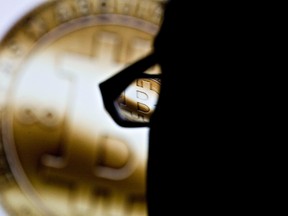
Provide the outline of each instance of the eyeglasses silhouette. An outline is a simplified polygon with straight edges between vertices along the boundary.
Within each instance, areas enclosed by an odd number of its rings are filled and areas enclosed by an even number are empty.
[[[126,127],[148,127],[150,122],[150,117],[153,112],[157,102],[160,90],[161,82],[161,74],[157,73],[157,74],[148,73],[147,71],[157,65],[157,59],[154,53],[152,53],[130,65],[106,80],[99,84],[99,86],[105,108],[112,118],[119,126]]]

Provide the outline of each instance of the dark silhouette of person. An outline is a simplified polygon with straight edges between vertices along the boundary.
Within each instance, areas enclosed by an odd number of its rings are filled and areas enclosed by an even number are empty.
[[[169,0],[164,6],[164,15],[160,29],[154,40],[153,53],[117,74],[113,78],[113,85],[106,87],[107,81],[99,86],[104,96],[104,105],[113,117],[117,115],[111,103],[132,80],[138,78],[151,65],[158,63],[161,69],[161,88],[157,104],[148,126],[150,126],[147,168],[147,202],[148,216],[185,215],[229,214],[229,215],[266,212],[269,208],[267,190],[263,190],[267,168],[262,152],[263,148],[261,144],[269,139],[263,114],[264,110],[262,100],[263,92],[259,93],[258,75],[255,70],[266,66],[257,58],[261,52],[259,39],[260,35],[257,31],[258,18],[244,5],[235,3],[231,4],[216,2],[211,3],[191,1],[189,5],[182,0]],[[116,116],[115,122],[123,126],[131,126],[120,121]],[[110,98],[105,103],[105,97]]]
[[[259,20],[256,10],[247,6],[235,3],[226,5],[218,2],[211,3],[196,3],[192,1],[190,5],[180,0],[170,0],[165,6],[163,21],[160,30],[154,40],[154,53],[161,68],[161,90],[155,111],[151,118],[149,138],[147,178],[147,199],[149,216],[180,215],[193,215],[197,212],[201,215],[220,213],[232,215],[236,213],[258,212],[264,212],[269,209],[267,201],[271,200],[263,188],[265,184],[267,165],[261,156],[264,145],[259,144],[269,141],[270,128],[263,117],[265,104],[262,100],[265,93],[263,89],[259,84],[259,75],[257,71],[265,68],[266,63],[262,62],[262,32],[259,28]]]

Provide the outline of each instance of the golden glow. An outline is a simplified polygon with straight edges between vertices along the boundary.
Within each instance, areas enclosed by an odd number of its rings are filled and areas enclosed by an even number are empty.
[[[11,30],[0,44],[0,115],[1,124],[0,131],[0,193],[1,201],[9,214],[48,216],[98,215],[103,216],[146,216],[145,189],[145,173],[148,128],[123,128],[115,124],[103,106],[98,84],[131,63],[150,52],[153,38],[158,29],[161,13],[161,8],[157,1],[148,0],[114,1],[86,0],[62,0],[60,1],[49,1],[25,17]],[[159,81],[143,79],[134,82],[125,93],[132,105],[135,98],[132,93],[136,91],[138,99],[146,100],[149,94],[150,100],[141,109],[151,108],[155,105],[160,86]],[[132,85],[145,87],[140,90]]]

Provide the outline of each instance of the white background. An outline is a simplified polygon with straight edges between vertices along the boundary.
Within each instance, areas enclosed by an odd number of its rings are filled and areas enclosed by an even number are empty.
[[[5,33],[16,21],[30,9],[35,6],[41,2],[46,1],[44,0],[0,0],[0,40],[2,39]]]
[[[29,10],[41,2],[45,1],[43,0],[0,0],[0,40],[3,38],[5,34],[14,23]],[[3,210],[0,202],[0,216],[8,216],[4,211]],[[14,215],[9,215],[9,216],[13,216]]]

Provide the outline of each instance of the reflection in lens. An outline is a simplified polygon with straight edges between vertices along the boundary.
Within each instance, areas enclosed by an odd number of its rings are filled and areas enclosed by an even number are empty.
[[[154,111],[158,99],[160,88],[160,79],[154,79],[144,78],[142,79],[138,79],[133,82],[120,96],[116,103],[119,114],[124,120],[128,121],[137,122],[141,123],[141,122],[145,123],[149,122],[151,116]]]

